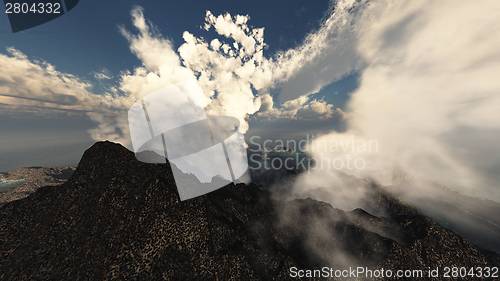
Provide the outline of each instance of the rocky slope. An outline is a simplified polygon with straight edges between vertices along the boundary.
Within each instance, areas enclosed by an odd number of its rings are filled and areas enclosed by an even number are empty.
[[[155,165],[138,162],[132,153],[119,145],[102,141],[87,150],[73,176],[61,186],[42,187],[26,198],[5,204],[0,209],[0,280],[289,280],[289,267],[310,268],[325,265],[343,266],[353,264],[390,268],[424,268],[448,265],[469,266],[484,266],[498,263],[498,256],[481,250],[408,207],[380,192],[373,198],[374,204],[386,211],[387,217],[376,217],[360,209],[346,212],[333,208],[328,204],[308,199],[288,201],[273,201],[267,192],[251,185],[228,186],[204,196],[183,202],[179,201],[170,168],[166,165]]]

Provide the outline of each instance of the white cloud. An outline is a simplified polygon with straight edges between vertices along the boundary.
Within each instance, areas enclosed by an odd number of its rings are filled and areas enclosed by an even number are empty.
[[[198,75],[198,80],[205,93],[212,97],[212,102],[208,107],[209,112],[224,114],[238,118],[243,125],[242,129],[243,133],[248,129],[247,116],[258,111],[262,103],[261,98],[255,91],[265,92],[272,82],[271,63],[263,55],[264,45],[264,29],[247,26],[248,16],[238,15],[234,17],[228,14],[214,16],[211,12],[207,11],[204,25],[206,30],[213,28],[217,33],[225,38],[221,41],[217,37],[208,43],[201,38],[197,38],[187,31],[183,35],[185,42],[178,50],[184,64]]]
[[[60,72],[52,65],[43,61],[30,60],[25,54],[18,50],[13,48],[7,48],[7,54],[0,54],[0,61],[3,71],[0,71],[0,103],[7,105],[13,110],[21,110],[29,108],[32,110],[50,108],[70,112],[85,112],[97,110],[99,106],[103,104],[110,105],[110,100],[105,96],[97,96],[90,91],[90,84],[70,74]]]
[[[388,1],[371,2],[356,19],[353,31],[358,39],[354,47],[366,65],[361,74],[360,86],[354,93],[348,107],[349,120],[346,133],[332,133],[316,140],[316,144],[338,142],[348,137],[366,141],[374,140],[379,143],[379,150],[354,153],[349,151],[335,154],[325,154],[324,149],[311,148],[315,159],[334,159],[347,156],[362,158],[368,165],[363,169],[338,169],[343,173],[373,179],[382,184],[399,184],[394,175],[401,174],[414,185],[406,191],[414,196],[432,196],[436,187],[443,186],[470,195],[499,201],[498,176],[490,172],[500,165],[498,158],[500,148],[492,144],[494,139],[500,139],[500,121],[498,114],[500,107],[500,81],[496,78],[500,73],[500,2],[492,0],[476,1],[414,1],[406,2]],[[335,174],[335,169],[319,169],[301,179],[300,184],[311,188],[318,187],[318,175]],[[342,182],[328,180],[322,183],[325,189],[342,186]]]
[[[173,49],[170,41],[161,37],[159,34],[155,34],[144,17],[142,8],[136,7],[131,11],[132,21],[133,25],[138,29],[139,34],[135,35],[131,34],[124,28],[120,28],[121,33],[129,40],[131,50],[142,62],[147,69],[155,72],[160,70],[160,68],[171,64],[174,65],[179,65],[179,60],[177,55]]]
[[[113,78],[113,76],[110,72],[110,71],[105,68],[104,68],[99,71],[94,72],[93,74],[94,78],[100,81],[105,80],[109,80]]]
[[[123,92],[131,99],[137,99],[158,89],[170,85],[174,85],[180,88],[188,94],[193,94],[198,98],[193,100],[200,106],[205,107],[209,102],[208,97],[204,98],[203,92],[197,81],[193,71],[181,65],[180,59],[174,50],[170,41],[151,31],[151,28],[144,18],[142,9],[136,8],[132,10],[133,25],[138,29],[138,34],[133,34],[121,27],[122,34],[128,39],[131,51],[142,61],[143,66],[137,68],[132,71],[126,71],[121,75],[118,89]]]
[[[208,31],[212,26],[218,34],[234,40],[235,42],[234,49],[239,50],[238,46],[241,45],[242,55],[251,56],[257,53],[261,54],[263,47],[264,37],[263,39],[264,29],[262,28],[255,28],[251,29],[247,24],[249,17],[242,15],[238,15],[234,17],[227,13],[223,15],[215,16],[209,11],[207,10],[204,28]]]
[[[256,112],[260,107],[260,97],[254,95],[252,88],[261,89],[269,85],[271,80],[269,72],[266,68],[267,62],[262,55],[264,46],[262,29],[251,29],[246,25],[247,17],[243,16],[232,17],[228,14],[216,17],[207,11],[205,22],[206,29],[214,28],[219,35],[233,38],[235,42],[222,42],[217,38],[212,40],[209,44],[201,38],[197,38],[188,32],[182,34],[185,42],[179,49],[178,54],[173,48],[171,43],[157,34],[152,33],[150,25],[145,20],[141,8],[136,8],[132,12],[134,26],[138,29],[139,34],[134,35],[122,28],[122,32],[130,42],[132,51],[140,58],[144,65],[123,75],[121,80],[120,89],[130,96],[140,97],[157,89],[172,84],[182,88],[187,93],[195,92],[197,96],[202,95],[206,98],[196,99],[200,106],[205,107],[210,113],[227,115],[239,118],[241,125],[240,129],[244,132],[248,129],[247,116]]]
[[[57,71],[53,65],[40,61],[31,61],[27,56],[17,49],[11,48],[7,48],[7,54],[0,54],[0,63],[2,66],[2,71],[0,71],[0,102],[16,109],[24,107],[34,107],[34,106],[58,108],[62,110],[87,111],[92,109],[90,105],[94,104],[96,100],[92,99],[92,95],[89,90],[90,84],[77,78],[75,76]]]
[[[280,107],[274,107],[273,98],[269,95],[262,95],[262,106],[261,111],[256,116],[272,119],[328,119],[333,118],[335,114],[342,118],[344,113],[338,108],[334,108],[334,106],[324,101],[325,100],[314,99],[309,96],[302,96],[298,98],[284,102]]]
[[[125,134],[115,121],[119,118],[119,111],[126,108],[125,98],[114,95],[110,93],[96,94],[91,91],[91,84],[71,74],[60,72],[52,65],[44,61],[32,60],[18,49],[8,48],[6,54],[0,54],[0,63],[3,67],[0,73],[0,107],[3,113],[13,115],[34,114],[40,116],[56,114],[76,114],[86,116],[98,123],[99,130],[93,130],[89,133],[97,139],[101,137],[115,141],[126,142]],[[102,135],[105,130],[106,134]]]
[[[354,47],[359,39],[353,31],[366,3],[366,0],[343,0],[341,1],[332,1],[331,11],[319,28],[307,36],[302,44],[295,48],[279,53],[274,60],[274,75],[280,90],[279,98],[282,102],[302,96],[317,93],[322,87],[340,79],[362,67],[363,63],[357,51]]]

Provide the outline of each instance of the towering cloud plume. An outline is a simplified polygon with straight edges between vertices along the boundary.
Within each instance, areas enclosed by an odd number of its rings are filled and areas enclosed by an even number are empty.
[[[176,52],[168,40],[153,32],[145,19],[141,8],[135,8],[132,12],[133,22],[139,33],[135,35],[123,29],[122,32],[129,41],[133,52],[141,59],[144,65],[122,76],[120,88],[130,96],[138,97],[159,87],[172,83],[182,87],[188,87],[187,91],[202,91],[207,100],[199,101],[200,105],[206,108],[209,113],[232,116],[239,119],[241,125],[240,130],[245,133],[248,129],[247,117],[260,111],[266,118],[309,118],[313,117],[330,118],[334,115],[335,109],[324,101],[307,97],[307,93],[285,104],[281,108],[274,105],[273,99],[269,94],[269,89],[290,76],[306,57],[305,53],[313,52],[310,48],[302,47],[302,49],[279,54],[277,57],[269,58],[264,57],[264,29],[251,27],[248,23],[250,17],[243,15],[232,16],[228,13],[216,16],[209,11],[206,12],[204,27],[206,31],[213,29],[219,36],[208,41],[197,37],[186,31],[183,35],[184,42]],[[311,39],[313,44],[321,39]],[[290,58],[295,59],[292,64]]]

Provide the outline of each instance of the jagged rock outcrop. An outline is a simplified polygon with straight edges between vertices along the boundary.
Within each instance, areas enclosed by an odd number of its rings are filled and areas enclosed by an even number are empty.
[[[461,265],[466,266],[489,265],[498,255],[483,252],[458,236],[434,223],[414,210],[380,192],[373,201],[381,208],[385,208],[388,216],[384,218],[373,216],[362,210],[346,212],[334,208],[328,204],[309,199],[274,202],[268,192],[251,185],[228,186],[204,196],[180,202],[169,166],[142,163],[136,160],[134,154],[119,145],[102,141],[87,150],[73,176],[60,187],[42,187],[26,198],[6,204],[0,208],[0,280],[289,280],[289,267],[311,268],[334,263],[340,265],[345,262],[388,268],[424,268],[441,265]]]

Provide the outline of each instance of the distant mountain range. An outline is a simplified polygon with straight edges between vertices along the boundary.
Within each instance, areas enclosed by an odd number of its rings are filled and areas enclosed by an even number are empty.
[[[476,246],[374,186],[373,207],[384,210],[384,216],[377,217],[361,208],[349,212],[336,209],[326,203],[308,199],[282,200],[273,198],[269,191],[256,185],[230,185],[204,196],[180,202],[169,165],[147,164],[137,161],[135,155],[120,145],[108,142],[99,142],[86,151],[74,174],[63,184],[39,188],[28,197],[9,202],[0,207],[0,280],[290,280],[289,267],[310,269],[325,265],[335,266],[360,265],[376,268],[405,269],[426,269],[438,266],[499,266],[500,256]],[[471,276],[460,280],[478,280]]]

